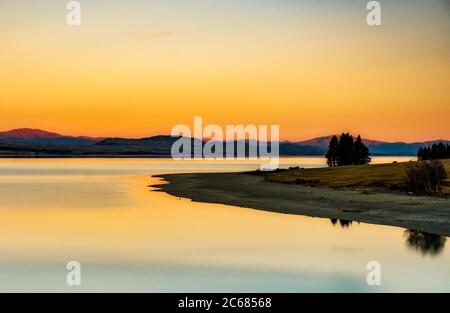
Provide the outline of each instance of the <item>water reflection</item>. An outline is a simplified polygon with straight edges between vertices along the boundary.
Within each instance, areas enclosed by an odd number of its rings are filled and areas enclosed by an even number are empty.
[[[334,227],[338,222],[341,227],[342,228],[348,228],[352,225],[353,221],[340,219],[330,219]]]
[[[424,256],[428,255],[432,256],[436,256],[440,254],[444,249],[447,238],[443,236],[427,233],[422,231],[407,229],[404,233],[404,237],[406,237],[406,245],[410,248],[420,253]],[[340,225],[342,229],[346,229],[350,227],[354,222],[350,220],[338,219],[331,218],[330,220],[333,226]]]
[[[407,237],[406,241],[406,245],[410,248],[420,253],[425,256],[427,255],[434,256],[439,255],[443,250],[445,246],[446,241],[446,237],[441,236],[420,231],[407,229],[404,233],[404,236]]]
[[[384,261],[391,283],[376,290],[390,292],[450,292],[450,248],[446,245],[438,258],[424,257],[419,253],[409,251],[405,244],[404,229],[334,219],[332,227],[329,220],[266,212],[236,207],[180,200],[164,193],[149,192],[146,186],[162,182],[149,174],[209,171],[214,172],[253,170],[252,165],[240,164],[235,165],[201,161],[178,164],[171,160],[105,159],[0,159],[0,291],[47,291],[72,292],[60,275],[68,260],[75,259],[86,265],[90,282],[80,287],[79,292],[201,292],[205,291],[278,292],[359,292],[374,291],[366,285],[363,265],[375,258]],[[314,164],[314,160],[302,158],[290,160],[289,166]]]

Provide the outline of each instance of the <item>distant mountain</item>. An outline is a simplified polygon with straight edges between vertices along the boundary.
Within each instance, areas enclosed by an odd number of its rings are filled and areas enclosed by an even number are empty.
[[[170,154],[171,148],[174,142],[178,140],[181,137],[161,136],[155,136],[153,137],[138,139],[110,138],[97,143],[96,146],[114,146],[130,150],[138,148],[154,152],[157,152],[166,154]],[[303,155],[314,156],[324,155],[326,151],[320,147],[306,146],[302,146],[294,143],[286,142],[280,142],[280,155],[285,156],[299,156]],[[250,144],[251,145],[257,145],[257,141],[246,141],[245,148],[248,154]],[[234,142],[235,147],[238,142]],[[193,152],[193,147],[191,149]]]
[[[420,147],[425,147],[430,146],[435,143],[443,142],[445,144],[450,144],[450,141],[446,140],[438,140],[423,142],[408,143],[402,142],[395,142],[393,143],[381,141],[366,139],[361,139],[368,147],[372,155],[381,155],[404,156],[415,156],[417,152]],[[328,149],[329,144],[332,136],[323,136],[304,141],[296,142],[296,144],[303,146],[309,146],[316,147],[324,149]]]
[[[171,149],[174,142],[181,137],[163,136],[156,136],[152,137],[138,139],[116,138],[109,138],[101,141],[95,144],[96,147],[100,147],[110,149],[117,151],[127,151],[133,153],[167,156],[171,156]]]
[[[302,145],[285,141],[286,142],[280,142],[280,155],[283,156],[322,156],[326,154],[327,150],[319,146],[319,147],[308,145]]]
[[[57,138],[62,137],[62,136],[56,133],[49,132],[38,129],[22,128],[18,129],[16,129],[8,131],[0,132],[0,137],[3,138],[8,138],[35,139],[39,138],[41,139],[45,138],[46,139]]]
[[[5,156],[80,156],[139,156],[162,157],[170,157],[173,143],[180,138],[162,135],[138,139],[116,138],[103,138],[66,136],[37,129],[22,128],[9,131],[0,132],[0,155]],[[419,148],[432,145],[433,143],[442,142],[450,144],[449,140],[440,140],[410,143],[398,142],[393,143],[367,139],[362,140],[368,146],[373,156],[385,155],[400,156],[415,156]],[[280,156],[324,156],[332,136],[324,136],[304,141],[296,142],[285,141],[280,143]],[[259,144],[254,141],[247,141],[245,145],[247,153],[250,146]]]
[[[385,155],[408,156],[412,155],[416,156],[418,151],[420,147],[427,147],[432,145],[432,144],[441,142],[445,144],[450,144],[450,141],[446,140],[436,140],[434,141],[421,142],[409,143],[399,142],[391,143],[387,143],[369,144],[368,147],[372,155]]]
[[[296,144],[307,146],[311,146],[318,147],[325,149],[328,149],[330,141],[333,136],[331,135],[329,136],[324,136],[311,139],[304,141],[296,142]],[[386,143],[386,142],[374,140],[366,139],[362,139],[363,143],[367,145],[373,145],[382,144]]]
[[[177,137],[158,135],[160,136],[156,136],[138,139],[114,138],[108,138],[96,143],[96,145],[121,146],[148,146],[153,144],[160,145],[170,146],[181,137]]]
[[[42,144],[65,145],[85,145],[94,144],[104,138],[96,138],[80,136],[81,137],[66,136],[51,132],[44,131],[39,129],[21,128],[8,131],[0,132],[0,142],[18,142],[27,143]]]

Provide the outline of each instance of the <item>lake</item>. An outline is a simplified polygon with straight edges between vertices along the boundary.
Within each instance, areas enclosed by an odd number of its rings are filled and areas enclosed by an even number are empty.
[[[370,292],[450,291],[450,251],[448,238],[392,227],[266,212],[250,209],[216,204],[196,203],[155,191],[149,186],[161,180],[150,175],[172,173],[240,171],[258,169],[260,165],[250,161],[177,161],[166,159],[0,159],[0,291],[127,292],[297,292],[307,291]],[[70,287],[66,283],[68,261],[77,261],[81,263],[82,286]],[[282,166],[324,167],[324,158],[282,158]],[[367,263],[376,260],[381,266],[381,286],[370,286],[366,283]],[[413,157],[373,157],[374,164],[407,161]]]

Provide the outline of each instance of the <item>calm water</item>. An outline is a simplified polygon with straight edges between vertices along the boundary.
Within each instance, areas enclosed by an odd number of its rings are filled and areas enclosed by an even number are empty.
[[[0,291],[213,291],[285,291],[289,292],[304,291],[450,291],[450,251],[448,238],[423,234],[398,228],[271,213],[231,206],[195,203],[153,191],[148,185],[159,182],[151,174],[187,172],[235,171],[256,169],[259,165],[249,162],[177,162],[169,160],[127,159],[49,159],[25,160],[1,159],[0,164]],[[82,287],[68,287],[66,283],[66,263],[72,260],[80,261],[82,268]],[[369,261],[377,261],[381,264],[382,286],[370,288],[366,283],[366,266]],[[291,158],[282,160],[285,166],[299,165],[305,167],[323,166],[322,158]],[[393,158],[374,158],[375,163],[393,162]],[[395,158],[400,162],[411,158]]]

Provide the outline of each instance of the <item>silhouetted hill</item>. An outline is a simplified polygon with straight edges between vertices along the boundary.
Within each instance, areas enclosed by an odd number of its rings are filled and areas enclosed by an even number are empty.
[[[311,146],[320,147],[326,149],[328,149],[330,141],[333,136],[331,135],[329,136],[324,136],[311,139],[304,141],[296,142],[297,144]],[[363,143],[366,145],[375,145],[379,144],[388,143],[386,142],[380,141],[367,139],[362,139]]]
[[[151,137],[139,139],[113,138],[106,139],[95,144],[96,147],[100,147],[119,152],[122,151],[127,151],[131,153],[136,153],[154,155],[170,156],[173,143],[181,137],[161,136],[155,136]]]
[[[401,142],[391,143],[382,143],[370,145],[369,143],[368,147],[373,155],[406,155],[404,156],[412,155],[416,156],[418,151],[420,147],[426,147],[430,146],[434,143],[442,142],[445,144],[450,142],[450,141],[446,140],[439,140],[435,141],[424,142],[408,143]]]
[[[36,144],[68,145],[89,145],[94,144],[103,138],[80,137],[66,136],[51,132],[44,131],[39,129],[21,128],[8,131],[0,132],[0,142],[16,142]]]
[[[16,129],[8,131],[2,132],[0,132],[0,137],[7,138],[14,138],[31,139],[35,139],[39,138],[44,139],[48,139],[62,137],[59,134],[45,131],[39,129],[21,128],[20,129]]]
[[[439,140],[423,142],[408,143],[400,142],[396,142],[392,143],[381,141],[366,139],[362,139],[363,143],[368,147],[372,155],[381,155],[404,156],[415,156],[417,152],[420,147],[427,147],[432,145],[432,144],[441,142],[446,143],[450,143],[450,141],[446,140]],[[316,147],[326,149],[328,148],[332,136],[324,136],[304,141],[296,142],[296,144]]]
[[[131,149],[138,147],[150,151],[158,151],[162,153],[170,154],[171,148],[173,143],[181,137],[161,136],[155,136],[153,137],[138,139],[134,139],[114,138],[106,139],[96,144],[96,146],[112,146]],[[324,149],[310,146],[302,146],[294,143],[286,142],[280,142],[280,155],[285,156],[299,156],[303,155],[314,156],[324,155],[326,151]],[[245,144],[246,153],[248,153],[250,145],[257,145],[258,143],[254,141],[246,141]],[[237,142],[233,142],[236,148]],[[225,141],[223,145],[225,152]],[[191,149],[193,152],[193,145]]]
[[[161,157],[170,157],[172,144],[181,137],[162,135],[138,139],[118,138],[99,138],[66,136],[37,129],[22,128],[10,131],[0,132],[0,156],[7,156],[58,156],[62,157],[67,156],[138,156]],[[419,148],[428,146],[438,142],[450,143],[448,140],[440,140],[424,142],[409,143],[399,142],[391,143],[382,141],[363,139],[364,143],[369,147],[372,155],[382,155],[415,156]],[[324,156],[332,136],[324,136],[300,142],[280,142],[280,156]],[[245,146],[247,153],[251,145],[257,145],[256,141],[246,141]]]
[[[156,136],[139,139],[115,138],[108,138],[96,143],[96,145],[121,146],[138,146],[161,145],[171,145],[181,137],[177,137],[158,135],[160,136]]]

